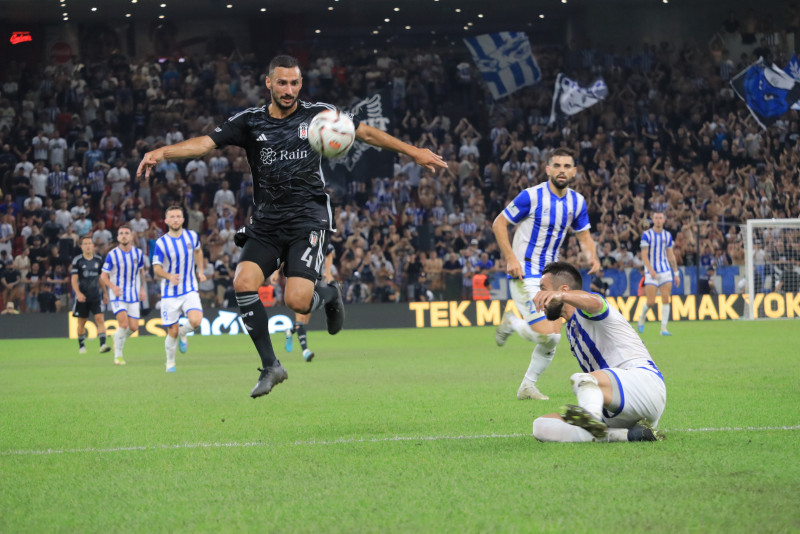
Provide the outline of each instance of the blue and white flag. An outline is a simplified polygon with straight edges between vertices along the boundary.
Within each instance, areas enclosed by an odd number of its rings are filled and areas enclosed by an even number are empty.
[[[556,80],[551,110],[551,114],[549,123],[551,124],[567,116],[572,116],[592,106],[605,98],[608,94],[608,88],[604,80],[600,79],[594,81],[590,86],[585,88],[578,85],[578,83],[560,73],[559,73]]]
[[[761,57],[757,62],[735,76],[730,83],[737,94],[746,104],[752,115],[765,130],[789,110],[791,106],[800,100],[800,85],[787,73],[775,65],[769,66],[764,64]]]
[[[489,34],[484,34],[464,39],[476,64],[489,88],[495,100],[505,97],[523,87],[537,84],[541,79],[541,72],[532,53],[529,40],[525,32],[500,32]]]
[[[800,83],[800,61],[798,58],[797,54],[794,54],[787,64],[784,70],[790,76],[796,81],[794,82]],[[800,110],[800,101],[796,101],[791,107],[791,109]]]

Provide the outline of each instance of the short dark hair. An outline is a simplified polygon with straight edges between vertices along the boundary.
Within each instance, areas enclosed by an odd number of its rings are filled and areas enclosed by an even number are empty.
[[[542,276],[549,274],[563,284],[567,285],[572,289],[580,290],[583,286],[582,277],[580,273],[572,264],[562,261],[557,261],[547,265],[542,272]]]
[[[571,149],[563,147],[559,147],[554,150],[550,155],[549,160],[548,158],[548,163],[551,162],[554,157],[561,156],[565,156],[570,157],[575,161],[575,156],[573,151]]]
[[[171,211],[179,210],[183,215],[183,207],[180,205],[176,204],[172,204],[167,207],[165,211],[165,215]]]
[[[84,235],[80,238],[81,245],[84,240],[88,239],[93,242],[92,240],[92,236],[88,233]]]
[[[270,62],[268,66],[268,77],[277,67],[286,68],[290,68],[299,67],[299,63],[296,57],[285,55],[278,55],[273,58]]]
[[[120,231],[118,230],[126,229],[132,232],[132,230],[131,226],[127,223],[122,223],[117,229],[118,233]]]

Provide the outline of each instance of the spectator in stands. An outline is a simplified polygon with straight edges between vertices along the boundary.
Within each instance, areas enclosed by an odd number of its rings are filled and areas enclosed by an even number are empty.
[[[120,158],[115,161],[115,166],[108,171],[106,178],[107,183],[110,184],[111,189],[108,197],[114,205],[120,204],[119,203],[122,198],[125,186],[130,184],[131,178],[130,174],[127,168],[125,168],[125,160]]]
[[[225,209],[235,212],[236,200],[233,193],[229,188],[229,183],[227,180],[223,180],[220,185],[220,189],[214,194],[213,205],[218,215],[222,216]]]

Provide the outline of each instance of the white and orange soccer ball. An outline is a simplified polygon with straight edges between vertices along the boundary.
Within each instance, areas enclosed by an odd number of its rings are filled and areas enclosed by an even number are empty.
[[[324,157],[333,158],[344,155],[353,145],[355,138],[355,130],[354,123],[348,115],[337,110],[324,110],[316,115],[312,120],[308,130],[308,141],[312,148]]]

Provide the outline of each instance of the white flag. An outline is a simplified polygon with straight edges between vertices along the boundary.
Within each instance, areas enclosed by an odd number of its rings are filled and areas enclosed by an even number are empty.
[[[572,116],[604,99],[608,93],[608,89],[606,84],[602,79],[598,79],[586,88],[581,87],[574,81],[559,73],[556,80],[550,118],[550,124],[565,116]]]

